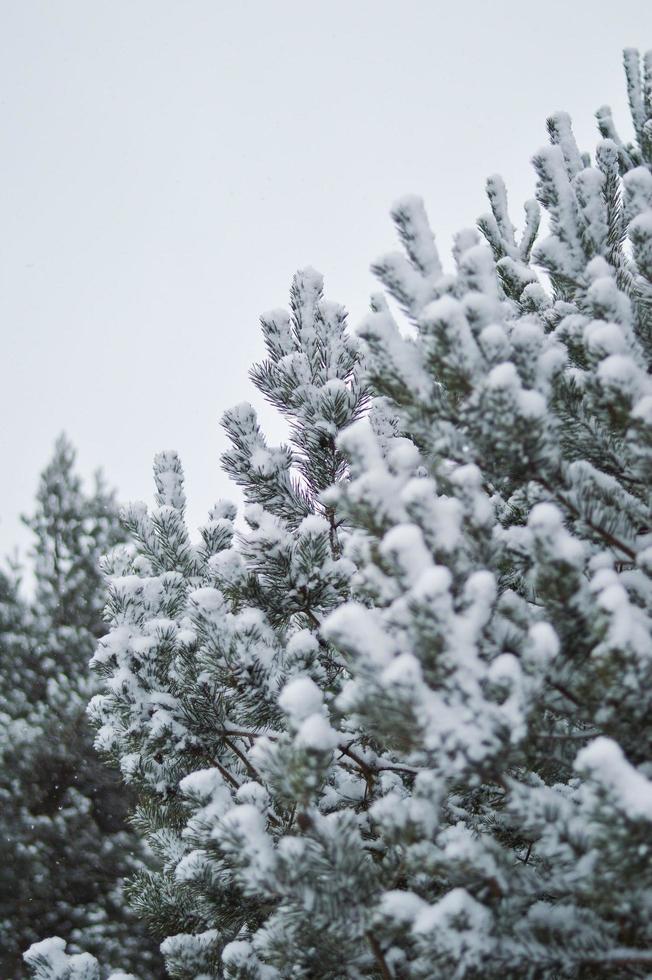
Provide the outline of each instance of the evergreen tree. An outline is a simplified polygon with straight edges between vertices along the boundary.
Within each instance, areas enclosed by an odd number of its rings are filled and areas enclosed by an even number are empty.
[[[9,856],[0,871],[0,961],[3,978],[23,976],[21,952],[43,933],[57,932],[77,946],[99,954],[108,962],[118,958],[125,964],[137,953],[141,972],[156,960],[133,915],[124,912],[121,879],[136,868],[140,843],[126,823],[130,800],[118,777],[103,764],[94,749],[85,707],[98,685],[87,665],[103,626],[104,587],[98,564],[99,556],[123,539],[113,495],[106,490],[99,476],[93,492],[86,496],[74,471],[74,450],[63,436],[57,442],[53,458],[41,475],[35,513],[27,522],[34,533],[34,598],[29,609],[19,599],[14,582],[0,577],[2,665],[0,669],[0,827]]]
[[[416,771],[385,794],[379,787],[369,808],[384,882],[373,913],[389,973],[398,977],[647,977],[652,960],[650,826],[652,820],[650,559],[652,226],[652,55],[646,56],[642,82],[637,54],[626,52],[625,61],[637,143],[622,145],[604,108],[598,115],[604,138],[592,162],[578,151],[566,114],[549,119],[550,146],[536,154],[537,196],[548,215],[548,235],[535,244],[539,207],[528,201],[525,233],[517,242],[500,178],[487,182],[491,213],[479,221],[490,251],[473,230],[459,235],[455,244],[456,273],[444,276],[421,201],[404,198],[392,212],[407,254],[384,257],[374,268],[417,329],[415,339],[402,338],[388,306],[380,301],[364,327],[372,388],[392,406],[399,432],[410,437],[385,450],[366,425],[353,426],[340,441],[352,457],[353,481],[339,493],[338,511],[360,528],[349,549],[358,566],[359,596],[328,619],[323,632],[348,657],[353,680],[341,703],[372,742]]]
[[[22,718],[30,707],[25,695],[36,685],[37,665],[28,640],[30,629],[30,617],[27,605],[20,595],[20,579],[18,566],[12,564],[5,570],[0,567],[0,649],[2,653],[0,657],[0,711],[7,726],[13,720]]]
[[[291,848],[281,857],[275,875],[251,874],[239,852],[240,844],[271,850],[300,825],[315,849],[314,866],[330,861],[331,832],[320,820],[312,802],[314,794],[331,796],[325,810],[340,808],[333,779],[352,779],[332,765],[334,738],[321,692],[332,702],[344,679],[343,664],[318,634],[322,618],[347,597],[352,566],[341,557],[338,523],[331,507],[320,502],[321,492],[344,477],[346,463],[336,444],[339,433],[362,414],[367,398],[359,383],[359,348],[346,333],[344,309],[322,299],[322,279],[310,269],[296,275],[291,291],[291,314],[276,310],[261,320],[269,357],[251,372],[255,385],[289,420],[290,445],[269,448],[250,405],[243,404],[225,414],[224,423],[232,444],[222,463],[245,493],[247,530],[234,537],[235,508],[223,502],[215,507],[197,545],[191,544],[183,519],[184,501],[181,465],[173,453],[160,453],[155,462],[158,507],[149,515],[144,505],[131,506],[124,517],[138,548],[135,556],[120,548],[110,557],[112,631],[100,644],[94,663],[109,679],[109,693],[93,699],[93,713],[101,726],[97,744],[119,759],[125,777],[141,791],[137,820],[163,865],[161,873],[140,873],[130,888],[135,907],[162,938],[168,968],[173,976],[215,975],[225,946],[266,926],[271,947],[288,919],[304,934],[306,969],[318,970],[320,920],[303,920],[304,895],[312,869],[298,865]],[[315,702],[306,719],[299,719],[286,697],[290,681]],[[213,818],[232,810],[223,839],[213,835]],[[345,811],[339,833],[358,839],[356,829]]]
[[[168,935],[163,946],[171,976],[260,980],[279,978],[603,978],[649,976],[652,961],[651,752],[649,725],[652,678],[650,505],[652,389],[652,59],[627,50],[624,58],[636,140],[623,144],[606,109],[597,112],[602,137],[593,161],[578,151],[567,116],[559,112],[548,123],[551,144],[536,155],[537,199],[526,204],[525,232],[517,239],[500,178],[487,182],[491,213],[455,240],[455,272],[444,273],[421,201],[405,197],[392,211],[406,253],[383,257],[374,269],[412,326],[402,333],[385,297],[376,296],[364,328],[364,367],[338,316],[318,300],[313,277],[300,277],[293,290],[293,316],[263,318],[270,360],[253,372],[254,381],[292,421],[292,448],[269,450],[248,407],[226,414],[232,449],[223,460],[247,498],[247,532],[233,536],[233,510],[222,505],[193,547],[184,528],[180,465],[172,454],[157,459],[158,509],[131,508],[129,523],[139,554],[114,553],[111,567],[113,628],[94,658],[109,680],[109,692],[93,702],[102,742],[141,790],[141,823],[165,861],[165,873],[134,882],[135,903]],[[32,949],[28,958],[43,980],[76,975],[61,945]],[[376,397],[365,419],[364,380]],[[540,205],[547,214],[546,236],[538,238]]]

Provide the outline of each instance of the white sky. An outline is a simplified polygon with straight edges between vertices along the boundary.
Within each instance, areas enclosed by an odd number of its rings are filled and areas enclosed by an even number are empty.
[[[348,305],[353,326],[362,318],[373,283],[369,262],[395,244],[387,208],[405,191],[423,194],[444,255],[455,230],[470,225],[485,208],[484,178],[497,170],[507,179],[514,217],[534,188],[530,157],[545,140],[545,117],[559,107],[571,112],[581,148],[593,150],[596,136],[592,112],[605,101],[613,106],[622,133],[629,135],[620,51],[624,45],[652,46],[652,1],[546,0],[535,5],[524,0],[429,0],[273,0],[0,0],[0,460],[0,555],[28,541],[17,515],[31,508],[37,480],[59,431],[65,430],[78,448],[80,469],[87,475],[101,465],[122,499],[152,499],[151,460],[157,449],[176,448],[186,468],[190,525],[201,523],[211,502],[230,492],[218,462],[226,442],[217,422],[226,406],[255,398],[246,370],[263,353],[257,316],[270,307],[285,305],[291,275],[297,267],[311,263],[326,275],[327,296]]]

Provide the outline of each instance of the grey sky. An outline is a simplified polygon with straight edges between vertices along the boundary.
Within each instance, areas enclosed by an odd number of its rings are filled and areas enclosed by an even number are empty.
[[[347,304],[355,326],[374,287],[368,263],[395,243],[387,208],[404,191],[424,196],[444,256],[454,230],[471,224],[486,207],[482,188],[487,175],[498,170],[506,178],[515,217],[534,184],[529,158],[545,140],[545,115],[561,107],[571,112],[581,147],[592,150],[596,140],[593,112],[603,101],[612,104],[622,132],[629,134],[620,52],[624,45],[652,46],[651,0],[584,0],[433,2],[362,0],[225,2],[201,0],[0,0],[0,239],[1,409],[0,554],[27,541],[17,515],[31,506],[37,478],[62,428],[77,446],[82,473],[101,465],[123,499],[152,499],[151,462],[155,450],[176,448],[186,468],[191,525],[199,524],[213,500],[230,492],[218,462],[226,443],[217,423],[224,408],[246,399],[259,406],[247,378],[248,365],[262,354],[257,315],[285,302],[292,272],[311,263],[325,274],[328,297]]]

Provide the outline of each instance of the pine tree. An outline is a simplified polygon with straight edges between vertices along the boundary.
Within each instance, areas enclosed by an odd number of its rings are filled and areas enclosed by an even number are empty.
[[[501,179],[487,182],[491,213],[479,221],[490,250],[472,230],[455,241],[456,273],[444,276],[422,204],[412,197],[399,202],[392,213],[408,256],[388,255],[374,269],[416,328],[416,338],[402,338],[388,306],[380,301],[363,328],[371,386],[392,405],[399,434],[395,448],[384,449],[364,423],[351,428],[340,442],[352,456],[353,478],[335,508],[360,528],[350,552],[358,561],[359,596],[326,621],[323,632],[348,658],[355,681],[345,695],[347,710],[373,741],[416,774],[375,797],[369,810],[384,869],[375,920],[390,975],[401,977],[647,977],[652,959],[650,829],[652,818],[652,760],[649,727],[652,672],[650,530],[652,319],[652,55],[646,56],[642,83],[637,54],[626,52],[625,61],[637,143],[622,145],[604,108],[597,114],[603,135],[593,162],[578,151],[566,114],[548,120],[551,145],[536,154],[537,196],[548,217],[548,234],[535,245],[538,203],[527,202],[525,233],[517,241]]]
[[[163,946],[171,976],[264,980],[276,978],[603,978],[648,976],[652,959],[650,824],[652,820],[652,765],[649,724],[652,683],[650,503],[652,383],[652,59],[627,50],[624,58],[636,140],[623,144],[605,107],[597,113],[602,138],[593,162],[578,150],[567,115],[549,119],[550,145],[534,156],[538,200],[526,203],[525,231],[517,238],[500,177],[487,182],[491,212],[455,239],[455,272],[445,274],[421,200],[405,197],[392,211],[405,252],[384,257],[373,267],[401,316],[380,293],[363,328],[364,362],[305,277],[294,286],[292,318],[275,314],[262,320],[270,359],[252,373],[255,382],[291,420],[291,448],[269,449],[249,407],[226,413],[232,449],[223,460],[248,500],[246,532],[234,534],[232,509],[221,505],[193,547],[184,526],[180,464],[169,453],[157,459],[158,508],[150,515],[138,506],[128,516],[139,554],[115,553],[111,561],[113,629],[94,658],[111,686],[93,705],[102,743],[141,791],[140,822],[164,860],[165,872],[135,881],[133,899],[167,937]],[[62,979],[71,964],[62,948],[40,948],[29,955],[42,980]],[[340,364],[328,383],[314,366]],[[364,382],[376,397],[366,418]],[[548,217],[545,237],[539,237],[540,206]]]
[[[156,959],[134,916],[124,913],[121,879],[138,866],[139,841],[125,824],[130,802],[118,776],[105,767],[92,746],[93,737],[85,709],[97,686],[88,664],[103,626],[104,587],[98,564],[99,556],[123,538],[114,500],[99,476],[93,492],[86,496],[74,471],[74,450],[63,436],[57,441],[53,458],[41,475],[35,513],[27,522],[34,534],[34,594],[30,609],[18,596],[14,582],[2,577],[2,664],[0,671],[0,753],[1,833],[10,857],[0,871],[0,961],[3,978],[23,976],[21,951],[45,932],[60,934],[79,948],[87,948],[110,962],[118,958],[125,964],[137,953],[140,970],[147,972]]]
[[[22,598],[20,592],[20,570],[17,564],[10,564],[7,570],[0,568],[0,648],[2,652],[0,659],[0,710],[6,725],[24,716],[29,706],[25,695],[37,684],[38,666],[33,654],[28,639],[30,628],[30,616],[27,604]]]
[[[320,502],[322,491],[344,478],[346,463],[336,444],[339,433],[363,413],[367,395],[359,383],[359,348],[346,333],[344,309],[322,299],[322,279],[310,269],[296,275],[291,292],[291,312],[275,311],[261,319],[269,358],[251,371],[254,384],[289,421],[290,444],[276,448],[268,446],[251,406],[244,404],[226,413],[223,421],[232,445],[222,463],[244,492],[247,530],[234,535],[235,508],[222,502],[215,507],[197,545],[192,545],[185,526],[182,469],[176,454],[162,452],[155,461],[157,507],[150,515],[142,504],[129,508],[124,519],[138,548],[135,556],[120,548],[110,557],[112,630],[100,644],[94,663],[109,679],[110,693],[95,698],[92,711],[101,725],[97,744],[118,759],[126,777],[141,792],[137,820],[164,869],[139,875],[130,887],[133,904],[162,938],[168,968],[172,976],[214,975],[225,947],[236,940],[229,955],[243,956],[239,939],[265,930],[272,960],[284,954],[272,949],[289,922],[306,937],[305,968],[317,971],[318,938],[324,921],[302,921],[304,893],[313,870],[332,861],[332,834],[313,806],[314,795],[330,795],[334,812],[340,795],[330,783],[337,777],[355,783],[332,765],[334,739],[322,694],[331,701],[342,685],[343,664],[318,634],[322,618],[347,597],[352,566],[340,555],[340,528],[331,507]],[[294,827],[302,827],[315,852],[311,867],[303,866],[298,880],[296,854],[279,855],[275,875],[248,870],[239,849],[244,839],[253,851],[273,848]],[[312,710],[303,716],[288,694],[293,684],[311,698]],[[361,849],[357,831],[346,812],[338,833]],[[229,810],[231,815],[218,839],[213,823]],[[330,870],[335,878],[351,873],[335,864]],[[342,953],[333,943],[332,964]]]

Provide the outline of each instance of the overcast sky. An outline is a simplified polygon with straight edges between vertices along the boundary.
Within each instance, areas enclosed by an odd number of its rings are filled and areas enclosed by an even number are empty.
[[[152,499],[151,460],[157,449],[177,448],[185,465],[191,525],[200,523],[212,501],[230,492],[218,464],[226,443],[218,424],[223,409],[246,398],[259,406],[246,376],[251,362],[263,355],[257,316],[284,303],[294,269],[311,263],[325,274],[328,297],[348,305],[353,326],[361,319],[373,284],[368,264],[395,243],[387,208],[398,195],[414,191],[424,197],[444,255],[454,234],[485,210],[483,180],[496,170],[505,175],[515,216],[534,185],[530,157],[545,140],[545,117],[561,107],[571,112],[582,149],[594,149],[594,110],[605,101],[612,104],[622,132],[630,136],[620,55],[623,45],[652,46],[652,1],[552,0],[532,4],[519,0],[419,0],[256,0],[0,0],[0,419],[0,554],[29,541],[17,517],[31,507],[37,478],[61,429],[74,441],[84,475],[101,465],[122,499]]]

